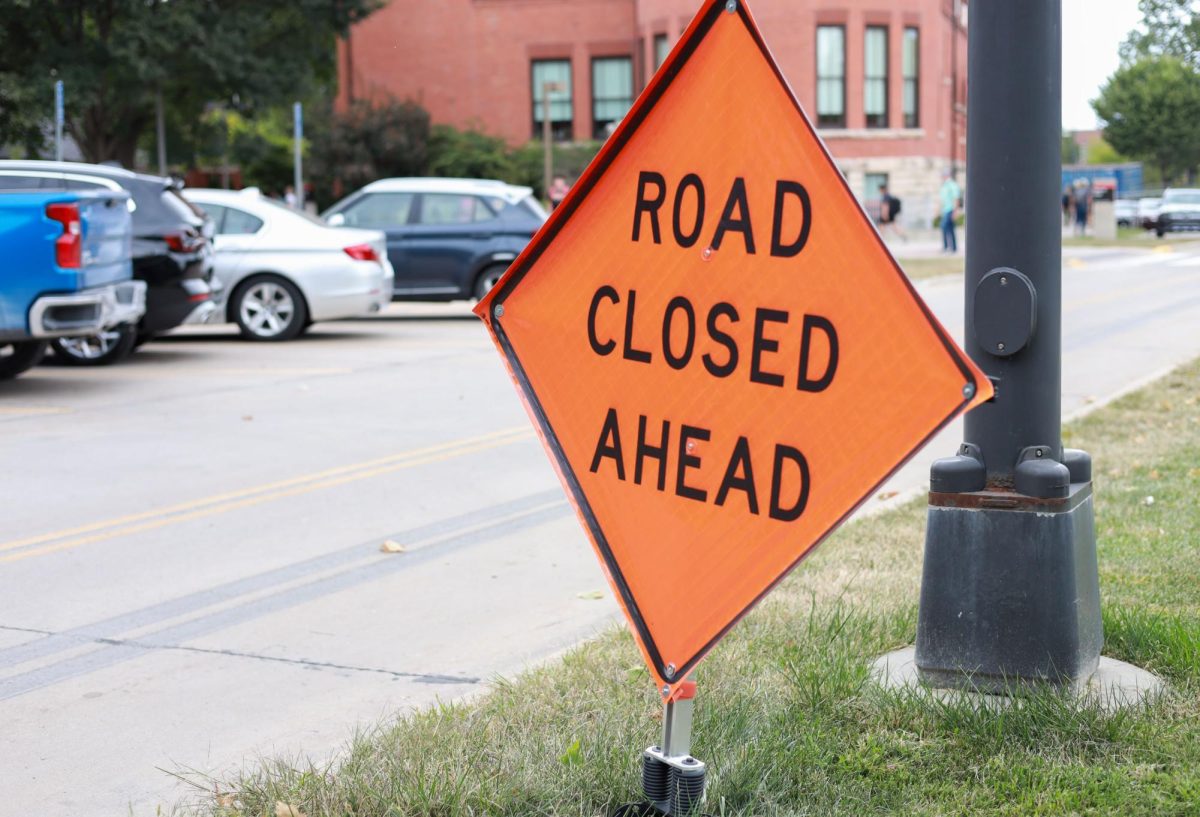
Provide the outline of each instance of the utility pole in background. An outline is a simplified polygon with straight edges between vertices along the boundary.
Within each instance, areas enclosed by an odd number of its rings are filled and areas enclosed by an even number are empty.
[[[293,105],[294,121],[294,189],[297,209],[303,210],[305,206],[305,196],[303,184],[302,150],[303,130],[303,117],[302,104],[298,100]]]
[[[553,154],[552,149],[553,145],[551,121],[551,105],[550,94],[561,90],[562,86],[556,82],[543,82],[542,87],[542,133],[544,152],[544,159],[543,176],[544,180],[543,195],[548,195],[552,181],[553,167]]]
[[[967,174],[970,208],[967,225],[965,350],[996,385],[995,398],[966,415],[963,444],[956,455],[933,465],[915,660],[922,679],[936,686],[1002,689],[1014,682],[1047,682],[1074,687],[1096,671],[1102,642],[1090,459],[1086,453],[1061,447],[1061,233],[1059,207],[1061,116],[1061,0],[972,0],[968,55],[970,83]]]
[[[157,151],[158,171],[160,176],[167,176],[167,170],[165,124],[164,107],[161,86],[156,90],[155,101],[156,125]]]
[[[63,145],[65,112],[64,89],[64,82],[58,79],[55,83],[55,161],[63,162],[64,150]]]

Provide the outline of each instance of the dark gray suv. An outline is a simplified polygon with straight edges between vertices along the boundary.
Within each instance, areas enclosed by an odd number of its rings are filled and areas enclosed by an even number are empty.
[[[492,287],[545,221],[547,214],[528,188],[491,180],[435,178],[400,178],[375,181],[334,205],[321,216],[329,225],[382,230],[387,234],[388,255],[395,272],[393,300],[445,301],[480,298]]]

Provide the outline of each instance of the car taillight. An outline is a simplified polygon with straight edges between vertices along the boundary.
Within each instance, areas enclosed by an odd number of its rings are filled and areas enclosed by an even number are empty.
[[[374,248],[367,244],[348,246],[344,250],[352,259],[363,261],[379,261],[379,257]]]
[[[59,267],[68,268],[80,268],[82,264],[82,251],[81,218],[78,205],[74,203],[53,203],[46,206],[46,214],[48,218],[61,224],[64,232],[55,240],[56,262]]]
[[[180,231],[165,235],[164,239],[169,249],[174,252],[181,253],[193,253],[199,251],[204,245],[206,240],[204,236],[188,231]]]

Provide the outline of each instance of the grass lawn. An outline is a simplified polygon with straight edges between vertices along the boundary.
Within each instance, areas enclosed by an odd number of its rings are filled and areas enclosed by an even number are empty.
[[[960,254],[942,256],[904,259],[899,257],[897,261],[906,274],[913,280],[949,275],[963,276],[965,269],[965,255]]]
[[[1062,243],[1064,247],[1111,247],[1134,248],[1155,248],[1181,242],[1195,241],[1200,235],[1195,233],[1172,233],[1160,240],[1153,231],[1136,228],[1119,227],[1116,239],[1099,239],[1092,235],[1063,237]]]
[[[965,703],[938,703],[901,693],[883,693],[866,682],[872,658],[914,639],[925,508],[921,501],[843,528],[740,625],[700,667],[693,750],[711,766],[706,813],[724,815],[1200,815],[1200,432],[1200,361],[1070,426],[1065,442],[1093,454],[1106,654],[1150,668],[1168,678],[1171,692],[1147,709],[1108,714],[1047,691],[1004,711],[977,711]],[[657,740],[662,708],[629,635],[616,629],[552,664],[496,686],[476,702],[438,707],[361,735],[330,768],[269,761],[240,780],[222,782],[220,799],[209,798],[199,813],[215,815],[320,815],[464,817],[468,815],[600,815],[640,795],[639,751]]]

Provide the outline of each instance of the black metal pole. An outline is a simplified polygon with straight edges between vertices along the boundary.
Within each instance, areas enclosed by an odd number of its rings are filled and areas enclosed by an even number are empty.
[[[1061,231],[1059,213],[1061,114],[1061,0],[973,0],[970,5],[968,65],[967,247],[965,349],[997,386],[994,399],[968,414],[959,455],[938,461],[932,469],[929,518],[915,660],[924,680],[940,685],[1000,688],[1014,681],[1082,682],[1095,670],[1102,641],[1089,458],[1084,452],[1061,449]]]
[[[967,299],[965,349],[999,383],[997,398],[966,416],[965,440],[980,447],[989,480],[1011,482],[1020,451],[1031,446],[1047,446],[1060,461],[1061,373],[1061,230],[1060,223],[1061,127],[1061,5],[1059,0],[979,0],[971,3],[968,58],[969,73],[967,190],[968,196],[966,289],[972,294],[992,269],[1015,268],[1029,280],[1036,294],[1034,333],[1022,349],[1014,349],[1020,339],[999,337],[1008,326],[995,333],[977,332],[977,325],[995,314],[991,309],[976,320],[976,305]],[[1019,279],[1004,286],[1023,286]]]

